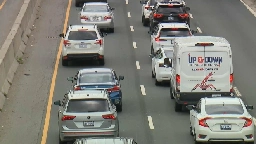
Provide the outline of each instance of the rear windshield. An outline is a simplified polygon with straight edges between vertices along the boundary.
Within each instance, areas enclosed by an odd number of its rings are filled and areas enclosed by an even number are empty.
[[[113,82],[113,78],[111,73],[84,73],[86,74],[82,74],[80,77],[79,82],[82,83],[100,83]]]
[[[176,30],[172,30],[171,28],[162,28],[160,32],[160,37],[177,37],[190,36],[191,34],[189,30],[190,29],[184,28],[180,28]]]
[[[93,40],[97,39],[97,33],[94,31],[70,31],[68,36],[68,40]]]
[[[87,100],[83,99],[78,99],[80,100],[70,100],[68,103],[67,110],[65,111],[70,112],[79,112],[77,113],[82,112],[104,112],[109,111],[109,106],[107,100],[103,99],[85,99]]]
[[[83,10],[83,12],[108,12],[108,7],[105,5],[86,5]]]
[[[160,5],[157,11],[157,12],[162,13],[182,13],[183,11],[183,10],[182,6],[174,7],[168,7],[168,5],[162,5],[161,7]]]
[[[171,58],[173,58],[173,51],[171,50],[165,50],[164,52],[166,56],[166,57]]]
[[[226,114],[239,114],[239,115],[244,113],[243,107],[241,105],[235,104],[218,104],[214,105],[206,105],[205,108],[207,114],[211,115]]]

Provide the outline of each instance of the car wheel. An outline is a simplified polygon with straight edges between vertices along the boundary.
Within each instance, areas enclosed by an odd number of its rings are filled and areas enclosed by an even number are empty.
[[[109,28],[109,32],[112,33],[114,33],[114,28]]]
[[[102,66],[106,65],[105,64],[105,63],[104,59],[100,59],[99,61],[99,65]]]
[[[155,78],[155,76],[152,70],[152,78]]]
[[[145,17],[143,13],[141,20],[142,23],[144,24]]]
[[[120,104],[116,105],[117,110],[118,112],[122,112],[122,101]]]
[[[156,78],[155,81],[155,85],[158,86],[162,83],[160,82],[158,82]]]
[[[181,112],[182,110],[182,105],[177,103],[176,101],[175,104],[175,112]]]
[[[192,127],[190,125],[190,135],[193,136]]]
[[[68,60],[66,60],[62,59],[62,66],[68,66]]]
[[[59,138],[59,144],[67,144],[67,142],[61,141],[60,136]]]
[[[172,86],[170,84],[170,95],[171,99],[174,99],[174,95]]]
[[[153,44],[152,46],[151,44],[151,54],[154,54]]]
[[[146,20],[145,21],[145,16],[142,17],[144,17],[143,22],[143,26],[146,26],[144,27],[148,26],[148,24]]]

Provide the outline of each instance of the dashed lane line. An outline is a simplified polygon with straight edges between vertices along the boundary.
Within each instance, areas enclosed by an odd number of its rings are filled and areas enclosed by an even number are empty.
[[[202,33],[202,31],[198,26],[197,28],[198,32],[201,33]]]
[[[193,16],[190,12],[189,14],[190,18],[193,18]]]
[[[242,95],[238,89],[237,87],[233,87],[234,93],[237,95],[235,96],[241,97]]]
[[[130,3],[128,1],[128,0],[126,0],[126,4]]]
[[[130,26],[131,31],[135,31],[134,30],[133,26]]]
[[[144,85],[140,85],[140,87],[142,95],[146,96],[144,95],[146,95],[146,91]]]
[[[130,12],[126,13],[128,14],[128,17],[132,17],[131,16]]]
[[[153,121],[151,116],[148,116],[148,119],[149,127],[152,131],[154,128],[154,126]]]
[[[136,42],[133,42],[133,48],[136,49],[137,47],[137,46]]]
[[[136,61],[136,68],[139,69],[140,69],[140,66],[139,61]]]

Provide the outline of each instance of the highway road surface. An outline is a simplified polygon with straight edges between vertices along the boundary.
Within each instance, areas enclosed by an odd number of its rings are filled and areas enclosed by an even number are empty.
[[[193,144],[193,140],[189,133],[189,116],[188,112],[178,113],[174,112],[174,101],[170,99],[168,86],[155,86],[154,81],[151,77],[151,61],[149,57],[150,50],[149,35],[147,34],[148,28],[141,25],[141,6],[138,1],[109,0],[110,5],[115,8],[115,33],[105,37],[105,45],[106,65],[103,67],[110,67],[115,69],[118,75],[124,75],[126,80],[122,81],[123,97],[123,112],[119,113],[120,121],[120,136],[135,138],[139,144]],[[36,22],[37,30],[34,34],[31,44],[27,49],[27,58],[21,67],[11,92],[13,98],[8,102],[6,112],[1,113],[0,124],[4,126],[1,130],[0,144],[19,142],[33,144],[37,142],[43,144],[58,144],[57,106],[51,106],[52,102],[56,100],[62,99],[65,92],[71,88],[71,84],[65,78],[72,76],[81,68],[90,67],[95,67],[89,64],[78,64],[68,67],[63,67],[58,60],[55,68],[54,63],[57,54],[57,60],[60,59],[58,54],[60,38],[47,39],[46,36],[57,36],[67,25],[64,20],[68,18],[67,24],[79,24],[78,11],[74,6],[74,2],[57,0],[55,1],[46,0],[42,6],[41,12],[44,16]],[[254,105],[256,100],[254,93],[256,77],[255,78],[256,47],[255,34],[256,18],[245,7],[239,0],[186,0],[187,6],[191,7],[191,23],[192,29],[198,29],[200,35],[224,36],[231,44],[233,52],[233,57],[235,76],[235,92],[247,102]],[[254,109],[251,114],[256,117]],[[14,135],[21,139],[15,140]],[[6,117],[11,121],[5,121]],[[23,123],[18,122],[21,119]],[[26,76],[25,73],[30,74]]]

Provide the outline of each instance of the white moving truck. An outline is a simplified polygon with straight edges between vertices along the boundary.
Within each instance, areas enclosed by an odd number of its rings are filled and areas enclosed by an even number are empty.
[[[185,37],[175,38],[174,43],[174,51],[172,63],[173,69],[173,73],[170,80],[170,94],[172,99],[175,99],[175,111],[177,112],[182,111],[182,105],[197,104],[200,98],[205,97],[227,96],[231,96],[233,88],[233,74],[232,53],[231,48],[229,43],[226,39],[221,37],[205,36],[192,36],[190,37]]]

